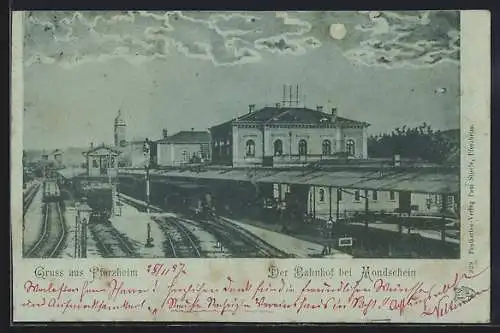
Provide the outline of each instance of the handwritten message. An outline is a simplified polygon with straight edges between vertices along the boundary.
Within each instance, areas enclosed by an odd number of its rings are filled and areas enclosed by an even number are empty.
[[[209,313],[224,317],[247,313],[259,313],[263,315],[275,313],[287,313],[299,316],[313,312],[324,312],[340,315],[354,312],[361,318],[386,318],[388,313],[403,317],[409,313],[423,317],[443,318],[469,304],[489,291],[489,285],[483,288],[473,287],[474,281],[487,274],[488,268],[475,272],[453,272],[439,283],[427,283],[415,277],[415,270],[393,269],[376,269],[366,266],[362,267],[356,272],[351,268],[308,269],[299,265],[287,270],[271,264],[264,278],[237,278],[229,274],[222,275],[216,282],[198,281],[187,263],[181,262],[170,264],[155,262],[137,270],[114,268],[110,269],[94,266],[87,270],[52,270],[39,265],[34,271],[32,277],[23,282],[23,301],[21,305],[24,312],[33,309],[49,309],[65,316],[75,312],[142,312],[153,318],[162,318],[169,313],[186,314]]]

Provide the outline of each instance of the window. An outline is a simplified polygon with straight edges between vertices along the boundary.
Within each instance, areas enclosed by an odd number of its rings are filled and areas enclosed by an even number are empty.
[[[325,200],[325,193],[324,189],[320,189],[319,192],[319,198],[320,202],[324,202]]]
[[[340,189],[337,190],[338,201],[342,201],[342,190]]]
[[[93,159],[92,162],[92,167],[95,168],[99,168],[99,166],[97,160],[98,159]]]
[[[376,201],[377,199],[378,201],[378,193],[377,191],[373,191],[372,196],[372,200]]]
[[[248,140],[246,143],[246,156],[249,157],[254,157],[255,155],[255,142],[252,140]]]
[[[448,196],[447,204],[447,208],[450,209],[452,209],[454,206],[454,196],[450,195],[452,196]]]
[[[353,139],[348,139],[346,142],[346,151],[349,156],[351,156],[355,155],[355,143]]]
[[[280,188],[279,184],[273,184],[273,197],[275,198],[279,198],[280,196]]]
[[[358,190],[356,190],[354,194],[354,200],[356,201],[360,201],[360,191]]]
[[[299,141],[298,146],[299,155],[302,156],[307,155],[307,144],[306,140],[303,139]]]
[[[277,139],[274,143],[274,156],[281,156],[283,153],[283,144],[281,140],[279,139]]]
[[[394,191],[390,191],[389,194],[390,200],[393,201],[395,200],[395,195]]]
[[[428,210],[431,209],[432,203],[432,199],[428,197],[427,199],[426,197],[426,207]]]
[[[114,168],[115,166],[115,159],[116,158],[112,157],[110,159],[110,168]]]
[[[189,160],[189,156],[187,151],[184,150],[182,153],[182,155],[183,161],[187,161]]]
[[[322,144],[322,154],[325,155],[331,155],[331,144],[330,140],[324,140]]]
[[[441,204],[441,196],[439,194],[435,194],[434,199],[434,203],[436,206],[440,206]]]

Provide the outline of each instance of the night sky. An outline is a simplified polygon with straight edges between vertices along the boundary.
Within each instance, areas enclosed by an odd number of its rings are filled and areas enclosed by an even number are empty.
[[[274,104],[282,99],[282,84],[301,84],[301,104],[312,108],[323,104],[325,111],[337,106],[340,116],[371,123],[370,133],[386,132],[403,125],[414,126],[426,122],[436,129],[458,128],[460,107],[459,26],[459,12],[249,12],[245,13],[177,12],[25,12],[24,69],[25,106],[24,113],[24,149],[47,149],[88,146],[90,142],[113,142],[112,121],[120,108],[128,125],[127,133],[128,139],[158,138],[165,127],[171,133],[192,128],[202,130],[247,112],[249,103],[258,107]]]

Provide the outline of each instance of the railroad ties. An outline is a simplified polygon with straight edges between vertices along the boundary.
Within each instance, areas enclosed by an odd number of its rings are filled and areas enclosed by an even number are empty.
[[[32,258],[52,258],[58,256],[63,247],[67,232],[67,228],[65,222],[59,203],[55,202],[49,202],[44,204],[44,208],[42,226],[40,235],[38,239],[33,245],[25,254],[25,257]]]
[[[165,253],[169,253],[172,257],[185,258],[195,258],[203,256],[197,240],[191,232],[182,223],[182,222],[173,217],[165,217],[164,216],[152,218],[158,225],[164,234],[166,239],[163,245],[164,247]]]
[[[34,199],[39,190],[41,185],[38,183],[37,183],[30,188],[23,197],[23,219],[25,215]]]
[[[123,258],[131,258],[138,257],[137,253],[134,247],[128,239],[115,228],[112,225],[109,221],[97,221],[91,218],[89,225],[89,230],[92,235],[98,249],[102,256],[106,258],[120,257]]]
[[[191,225],[204,230],[214,236],[224,248],[228,249],[231,257],[250,258],[262,258],[266,257],[281,258],[290,258],[291,256],[269,244],[247,230],[221,218],[206,219],[200,217],[192,219],[183,218],[181,213],[176,212],[177,217],[169,216],[161,216],[153,218],[165,235],[166,239],[164,246],[166,253],[173,257],[198,257],[202,255],[200,248],[194,236],[186,226]],[[145,212],[145,203],[135,199],[120,195],[121,200],[142,212]],[[160,208],[154,206],[150,206],[150,212],[163,212]]]
[[[276,258],[289,258],[290,255],[274,247],[248,231],[232,223],[219,218],[214,218],[214,220],[207,219],[192,221],[185,219],[181,219],[186,223],[190,223],[205,230],[214,236],[221,243],[223,247],[228,249],[232,257],[243,258],[265,258],[269,257]]]

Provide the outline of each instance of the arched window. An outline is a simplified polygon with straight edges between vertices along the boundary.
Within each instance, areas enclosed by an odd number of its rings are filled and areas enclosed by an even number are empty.
[[[248,140],[246,143],[246,156],[249,157],[254,157],[255,155],[255,142],[252,140]]]
[[[274,143],[274,156],[281,156],[283,153],[283,144],[281,140],[279,139],[277,139]]]
[[[298,151],[300,156],[304,156],[307,155],[307,144],[306,140],[302,139],[301,139],[298,144]]]
[[[320,202],[324,202],[325,200],[325,193],[324,189],[320,189],[319,192],[319,198]]]
[[[115,166],[115,158],[113,157],[111,157],[110,162],[110,168],[114,168]]]
[[[322,154],[325,155],[331,155],[331,144],[330,140],[324,140],[322,144]]]
[[[349,156],[351,156],[355,155],[355,143],[353,139],[348,139],[346,142],[346,151]]]

